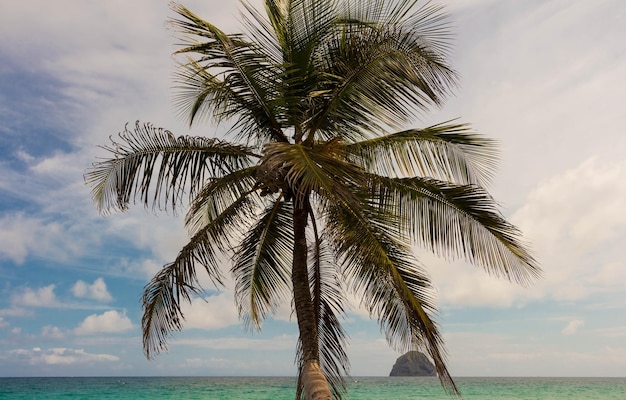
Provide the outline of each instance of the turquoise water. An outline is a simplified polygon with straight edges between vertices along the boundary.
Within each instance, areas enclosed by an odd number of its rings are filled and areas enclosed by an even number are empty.
[[[295,378],[267,377],[249,377],[89,377],[69,378],[0,378],[0,399],[14,400],[23,399],[76,400],[103,400],[107,399],[126,400],[148,399],[153,400],[207,400],[211,399],[228,400],[293,400],[295,396]],[[463,399],[488,400],[622,400],[626,399],[626,378],[457,378],[456,381],[463,393]],[[350,379],[347,400],[368,400],[451,399],[440,386],[436,378],[365,377]]]

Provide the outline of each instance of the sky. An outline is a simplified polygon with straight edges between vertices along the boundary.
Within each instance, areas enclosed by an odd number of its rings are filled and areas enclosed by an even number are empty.
[[[138,205],[125,214],[98,215],[82,176],[103,151],[96,147],[137,119],[181,134],[220,136],[220,130],[206,123],[189,129],[172,106],[175,38],[164,22],[173,15],[164,1],[3,0],[0,11],[0,376],[259,375],[295,375],[294,357],[297,329],[287,304],[257,332],[246,331],[237,316],[230,283],[221,291],[211,291],[185,308],[186,328],[170,341],[169,351],[148,362],[142,353],[140,295],[144,284],[187,243],[181,216],[153,213]],[[452,376],[626,376],[626,156],[626,2],[619,0],[446,0],[455,36],[451,62],[461,77],[459,88],[442,108],[419,117],[412,126],[419,127],[455,118],[472,124],[475,130],[500,141],[501,157],[497,175],[489,189],[506,217],[521,229],[544,271],[542,279],[525,288],[489,276],[478,268],[458,261],[441,260],[419,249],[417,254],[429,271],[437,291],[438,321],[446,343]],[[399,353],[388,346],[377,324],[355,303],[346,316],[352,376],[387,376]],[[184,0],[183,4],[227,32],[239,32],[238,1]]]

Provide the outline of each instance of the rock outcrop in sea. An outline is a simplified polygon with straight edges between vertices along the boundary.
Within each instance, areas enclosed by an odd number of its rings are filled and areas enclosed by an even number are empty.
[[[417,351],[410,351],[397,359],[390,373],[390,376],[436,376],[436,371],[435,367],[425,354]]]

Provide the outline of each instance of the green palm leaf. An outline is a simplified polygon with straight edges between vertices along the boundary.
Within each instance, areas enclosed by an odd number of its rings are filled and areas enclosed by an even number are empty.
[[[142,319],[142,327],[144,352],[149,359],[163,351],[167,351],[167,341],[173,331],[180,331],[182,327],[183,314],[181,308],[182,301],[191,302],[191,296],[200,292],[191,283],[198,283],[195,274],[195,268],[190,271],[195,275],[185,277],[192,282],[188,284],[184,283],[184,279],[179,272],[179,264],[172,263],[167,265],[145,286],[142,298],[144,313]]]
[[[196,271],[198,266],[202,266],[215,286],[223,286],[219,260],[216,251],[227,249],[227,245],[238,232],[238,229],[248,223],[247,212],[251,206],[249,197],[243,196],[235,201],[216,218],[193,236],[189,242],[179,253],[175,261],[165,266],[145,287],[142,298],[144,312],[142,319],[143,342],[145,355],[149,358],[167,349],[167,340],[170,336],[172,331],[181,329],[184,316],[181,310],[182,301],[191,302],[191,296],[202,293],[202,288],[198,279]]]
[[[491,196],[482,188],[472,185],[456,185],[445,182],[423,178],[386,178],[373,175],[373,186],[377,198],[388,198],[391,213],[396,213],[404,224],[403,228],[421,245],[440,255],[462,257],[472,263],[478,264],[494,275],[504,277],[522,284],[527,284],[539,276],[540,272],[536,262],[522,241],[518,229],[503,218]]]
[[[401,350],[423,348],[432,358],[442,384],[453,393],[458,393],[458,389],[454,383],[445,364],[445,352],[442,339],[435,324],[426,312],[435,310],[430,294],[432,290],[428,278],[410,254],[407,245],[402,243],[400,233],[389,220],[389,216],[378,213],[369,207],[361,208],[350,207],[344,203],[330,208],[327,220],[327,231],[334,244],[337,256],[343,263],[346,273],[354,283],[356,291],[363,296],[363,303],[378,319],[390,344]]]
[[[484,185],[489,182],[495,169],[497,159],[496,142],[474,133],[467,124],[456,124],[442,123],[427,128],[407,130],[359,142],[347,144],[344,148],[349,158],[355,163],[376,174],[391,177],[407,177],[422,176],[464,184]]]
[[[195,194],[208,178],[223,175],[249,165],[254,154],[248,147],[230,144],[216,139],[181,136],[177,138],[169,131],[155,128],[149,124],[140,125],[137,121],[134,131],[125,130],[119,134],[117,140],[111,139],[111,145],[102,147],[114,157],[93,164],[92,169],[85,174],[85,182],[92,187],[92,197],[99,211],[104,212],[111,210],[126,210],[131,200],[138,195],[145,206],[170,206],[175,210],[187,189],[191,197]]]
[[[316,98],[318,106],[309,121],[311,135],[318,133],[326,140],[338,134],[350,140],[357,140],[372,132],[379,131],[388,126],[397,127],[413,118],[416,110],[425,109],[441,103],[441,97],[448,93],[456,79],[455,74],[444,61],[447,38],[441,33],[445,26],[440,16],[427,6],[411,15],[411,23],[406,22],[409,18],[404,14],[414,5],[414,1],[403,1],[393,9],[391,1],[388,7],[373,7],[365,13],[371,20],[360,19],[362,13],[357,11],[354,16],[348,13],[345,17],[338,17],[338,28],[334,37],[326,41],[324,46],[319,46],[315,57],[322,71],[317,91],[322,94]]]
[[[236,257],[232,271],[236,281],[235,294],[240,314],[246,326],[259,329],[268,312],[273,312],[279,301],[284,298],[289,287],[290,273],[287,267],[290,263],[293,244],[292,221],[292,209],[290,203],[285,203],[280,198],[265,210],[264,214],[259,217],[256,224],[249,230],[236,250]]]
[[[190,206],[185,219],[185,225],[190,235],[192,236],[219,217],[222,213],[230,207],[235,200],[243,196],[250,196],[251,204],[255,204],[255,210],[261,206],[261,201],[258,195],[255,194],[256,188],[256,167],[251,167],[238,170],[222,177],[209,180],[202,189],[198,192]]]
[[[344,160],[340,156],[342,150],[338,140],[318,144],[312,148],[297,144],[293,145],[282,143],[272,143],[264,146],[264,155],[261,162],[267,170],[278,171],[297,199],[309,193],[316,193],[322,198],[333,198],[343,201],[355,201],[354,193],[347,189],[347,185],[362,186],[366,183],[366,177],[358,166]]]
[[[218,122],[236,116],[238,120],[235,127],[241,129],[240,135],[245,136],[249,133],[255,132],[249,138],[264,132],[273,140],[286,141],[279,118],[280,111],[275,82],[279,81],[281,70],[264,51],[262,47],[244,39],[242,35],[228,35],[182,6],[174,3],[172,7],[184,20],[175,19],[170,22],[183,35],[199,36],[205,38],[204,42],[188,40],[188,45],[176,53],[196,53],[200,55],[197,61],[191,60],[185,65],[179,77],[183,88],[177,99],[180,109],[190,109],[189,119],[191,124],[200,112],[214,117]],[[216,74],[210,72],[214,70]]]

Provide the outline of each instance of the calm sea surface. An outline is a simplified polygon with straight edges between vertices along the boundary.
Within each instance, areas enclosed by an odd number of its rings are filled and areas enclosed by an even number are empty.
[[[97,400],[111,399],[122,400],[150,399],[205,400],[211,399],[230,400],[293,400],[295,396],[295,378],[267,377],[83,377],[69,378],[0,378],[0,399]],[[457,378],[456,381],[463,393],[463,399],[497,400],[584,400],[622,400],[626,399],[626,378]],[[438,400],[451,399],[440,386],[437,378],[364,377],[350,379],[347,400],[397,400],[420,399]]]

